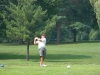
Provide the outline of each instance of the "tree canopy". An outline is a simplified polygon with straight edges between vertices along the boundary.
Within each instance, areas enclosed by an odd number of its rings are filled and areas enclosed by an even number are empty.
[[[99,29],[100,27],[100,0],[90,0],[90,2],[94,8],[95,14],[96,12],[96,17],[98,21]]]

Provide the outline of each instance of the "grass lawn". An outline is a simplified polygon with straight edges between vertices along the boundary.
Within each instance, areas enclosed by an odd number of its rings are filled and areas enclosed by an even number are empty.
[[[5,66],[4,68],[0,67],[0,75],[100,75],[100,42],[96,42],[90,43],[92,42],[87,43],[83,42],[85,43],[78,43],[74,44],[70,43],[70,44],[51,45],[47,45],[47,56],[45,60],[45,64],[49,65],[46,67],[40,67],[39,64],[39,56],[37,48],[37,45],[30,45],[30,60],[28,61],[26,61],[26,45],[18,45],[4,44],[0,44],[0,64],[4,64]],[[67,65],[70,65],[71,67],[69,70],[67,67]]]

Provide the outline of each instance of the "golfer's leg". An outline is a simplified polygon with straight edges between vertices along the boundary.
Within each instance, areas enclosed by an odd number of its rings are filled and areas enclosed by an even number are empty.
[[[43,52],[42,54],[42,49],[39,49],[40,59],[40,65],[44,64],[43,63],[43,58],[42,56]]]
[[[43,56],[43,62],[46,56],[46,49],[44,47]]]
[[[41,65],[44,65],[44,61],[46,54],[46,49],[45,48],[41,48],[39,52],[40,52],[40,61]]]
[[[44,57],[42,56],[40,56],[40,61],[41,65],[44,64]]]
[[[43,55],[43,62],[45,58]]]

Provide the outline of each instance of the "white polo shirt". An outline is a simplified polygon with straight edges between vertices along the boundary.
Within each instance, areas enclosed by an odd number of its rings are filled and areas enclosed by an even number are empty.
[[[46,38],[41,38],[42,41],[36,41],[37,44],[38,42],[38,49],[40,49],[42,47],[46,47]]]

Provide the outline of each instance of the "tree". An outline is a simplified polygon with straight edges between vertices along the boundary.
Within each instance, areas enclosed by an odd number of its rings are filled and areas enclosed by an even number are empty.
[[[10,2],[10,6],[8,7],[6,7],[10,14],[9,16],[6,16],[7,14],[3,17],[5,18],[4,21],[5,21],[7,30],[6,29],[7,37],[14,39],[21,39],[27,42],[27,50],[26,59],[29,60],[29,46],[31,39],[32,41],[34,36],[35,37],[37,35],[39,35],[43,33],[49,32],[56,24],[57,17],[56,15],[54,16],[50,19],[46,16],[49,16],[45,13],[47,13],[46,9],[44,12],[41,7],[42,6],[37,6],[35,2],[37,1],[34,0],[17,0],[17,4],[14,4]]]
[[[90,0],[63,0],[63,4],[61,12],[62,12],[61,16],[62,15],[64,14],[66,17],[65,21],[66,19],[65,24],[63,22],[63,25],[65,28],[71,25],[72,24],[74,24],[76,22],[80,22],[88,26],[89,26],[90,29],[93,27],[97,28],[96,25],[97,27],[95,15],[92,7],[89,1]],[[89,33],[89,32],[87,29],[88,33]],[[66,33],[67,35],[67,32]]]
[[[73,34],[73,42],[76,42],[76,36],[78,32],[83,31],[87,28],[88,28],[88,26],[84,24],[83,24],[80,22],[76,22],[72,24],[68,27],[71,29],[71,30]]]
[[[5,7],[5,6],[9,6],[9,1],[13,2],[15,5],[17,0],[0,0],[0,37],[2,40],[3,41],[5,39],[7,39],[6,34],[6,25],[4,21],[3,20],[3,11],[7,11]],[[1,41],[1,40],[0,39],[0,41]]]
[[[98,21],[99,29],[100,27],[100,0],[90,0],[90,2],[94,8],[95,14],[96,12],[96,17]]]
[[[89,35],[89,39],[92,40],[100,40],[100,31],[99,30],[91,29],[91,31]]]
[[[59,11],[59,7],[61,9],[62,4],[62,0],[37,0],[37,4],[41,6],[43,9],[43,10],[47,10],[48,17],[51,18],[53,18],[51,17],[57,14],[57,16],[62,16],[58,14],[61,13]],[[55,29],[56,33],[56,37],[57,41],[55,42],[60,43],[60,29],[61,23],[60,22],[62,21],[59,21],[61,20],[57,21]],[[60,19],[60,18],[59,17],[59,19]]]
[[[6,10],[4,6],[8,4],[6,3],[9,1],[4,0],[0,0],[0,38],[2,38],[2,39],[6,37],[6,26],[4,22],[3,21],[3,16],[2,18],[3,15],[2,14],[4,10]],[[0,41],[1,41],[1,40],[0,39]]]

